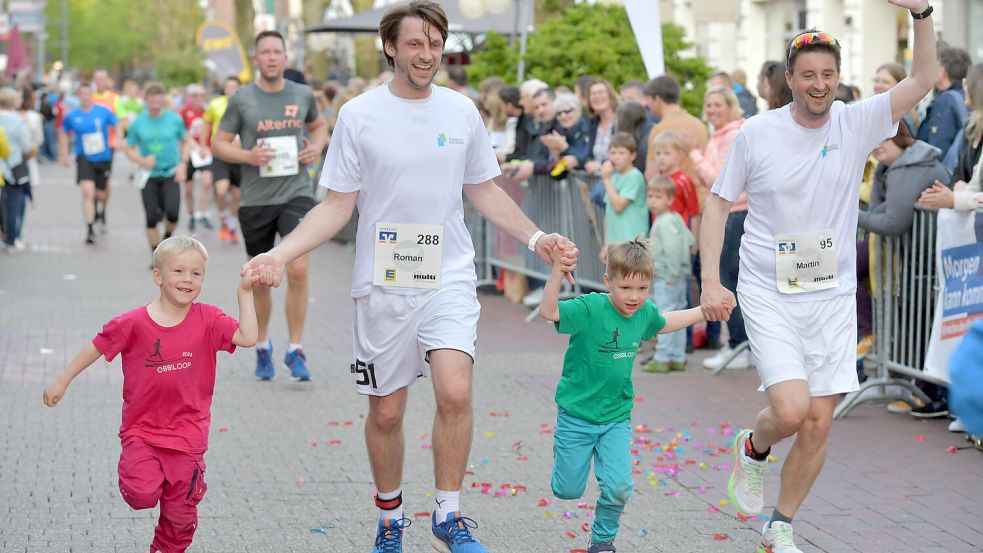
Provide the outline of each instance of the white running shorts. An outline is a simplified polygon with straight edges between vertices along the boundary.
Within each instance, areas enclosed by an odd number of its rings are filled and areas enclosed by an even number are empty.
[[[784,302],[767,297],[738,293],[738,299],[744,318],[747,335],[762,383],[761,390],[787,380],[807,380],[812,398],[852,392],[859,389],[856,367],[857,325],[855,295],[841,295],[827,300],[808,302]]]
[[[350,370],[358,393],[365,395],[386,396],[412,384],[416,379],[428,375],[428,352],[439,349],[450,349],[464,352],[474,360],[480,307],[474,287],[465,284],[449,286],[417,295],[399,295],[386,293],[374,285],[369,295],[354,299],[352,324],[354,360]]]

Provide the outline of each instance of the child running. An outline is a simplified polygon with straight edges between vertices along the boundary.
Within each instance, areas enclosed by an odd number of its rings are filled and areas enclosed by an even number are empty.
[[[555,397],[559,407],[554,437],[554,461],[551,485],[555,497],[568,500],[580,498],[584,492],[592,460],[601,492],[597,502],[588,553],[613,552],[621,515],[632,490],[632,471],[630,445],[632,431],[630,420],[634,397],[631,372],[638,345],[658,333],[674,332],[704,319],[699,308],[661,314],[648,297],[655,261],[646,242],[637,239],[608,246],[604,283],[611,292],[587,294],[558,303],[559,290],[565,275],[561,263],[562,252],[558,247],[552,251],[553,269],[545,288],[540,311],[541,316],[555,323],[558,332],[571,335]]]
[[[122,353],[124,399],[120,432],[122,448],[118,466],[120,492],[132,509],[150,509],[160,503],[160,514],[150,552],[183,553],[190,545],[197,526],[197,506],[206,491],[204,453],[207,449],[211,403],[215,380],[216,352],[234,352],[236,346],[253,347],[259,337],[253,295],[254,273],[241,277],[237,291],[240,316],[239,322],[214,306],[195,302],[201,291],[207,257],[203,244],[187,236],[175,236],[162,241],[154,251],[153,280],[160,289],[160,296],[148,305],[129,311],[109,321],[98,335],[75,356],[61,375],[44,389],[44,403],[51,407],[59,403],[73,379],[103,355],[109,362]]]

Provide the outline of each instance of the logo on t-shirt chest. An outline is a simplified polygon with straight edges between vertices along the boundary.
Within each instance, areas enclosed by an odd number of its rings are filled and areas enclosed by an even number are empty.
[[[144,367],[155,369],[158,374],[162,374],[189,368],[192,364],[192,352],[182,352],[182,356],[166,357],[162,352],[162,345],[161,340],[158,336],[153,345],[153,353],[147,356]]]
[[[821,150],[821,154],[822,158],[827,158],[830,153],[835,151],[839,149],[839,144],[828,144],[823,146]]]
[[[599,346],[598,353],[606,354],[611,353],[614,360],[629,358],[634,358],[639,344],[633,341],[627,341],[623,340],[620,334],[620,330],[616,327],[612,333],[611,340],[605,342]]]
[[[449,136],[445,133],[439,133],[437,137],[437,146],[442,148],[448,145],[465,145],[465,139],[456,137]]]
[[[299,105],[295,104],[289,104],[284,106],[284,113],[281,119],[274,119],[270,118],[259,120],[256,127],[257,132],[288,129],[303,129],[303,121],[298,117],[299,111]]]

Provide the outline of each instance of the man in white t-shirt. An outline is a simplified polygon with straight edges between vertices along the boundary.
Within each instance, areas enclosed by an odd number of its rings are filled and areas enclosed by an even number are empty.
[[[759,413],[752,432],[744,429],[735,439],[735,465],[728,487],[731,500],[741,512],[751,516],[763,510],[762,479],[771,445],[793,434],[797,435],[784,464],[776,509],[763,532],[760,549],[774,553],[800,553],[793,541],[791,521],[823,465],[834,408],[842,394],[858,390],[854,353],[856,341],[855,272],[859,185],[864,162],[870,150],[896,133],[898,120],[932,89],[937,71],[936,46],[930,7],[925,0],[889,0],[892,4],[911,10],[914,20],[914,55],[911,75],[888,92],[848,106],[834,100],[840,73],[840,44],[827,33],[808,31],[793,38],[787,48],[787,80],[794,96],[791,105],[748,119],[734,142],[706,204],[701,238],[703,261],[701,304],[707,318],[726,318],[726,309],[735,306],[735,295],[720,284],[719,263],[725,221],[732,203],[745,191],[750,205],[740,252],[740,277],[737,289],[751,347],[770,406]]]
[[[404,449],[403,420],[410,384],[431,372],[436,402],[433,442],[437,504],[432,519],[433,547],[446,553],[486,553],[486,549],[470,534],[476,523],[460,513],[459,497],[472,439],[471,383],[479,306],[475,290],[474,249],[464,222],[462,192],[487,219],[547,259],[553,248],[561,248],[567,268],[575,266],[577,249],[559,234],[545,235],[492,180],[501,174],[489,137],[474,103],[466,97],[432,83],[447,35],[447,17],[440,5],[429,0],[416,0],[390,8],[379,23],[385,54],[395,73],[392,80],[351,100],[340,110],[320,181],[328,194],[278,246],[248,262],[243,270],[258,269],[264,284],[278,284],[285,264],[330,239],[348,221],[356,204],[359,212],[352,291],[354,354],[351,370],[358,392],[370,397],[365,433],[380,515],[373,552],[402,552],[402,535],[409,522],[403,515],[401,488]]]

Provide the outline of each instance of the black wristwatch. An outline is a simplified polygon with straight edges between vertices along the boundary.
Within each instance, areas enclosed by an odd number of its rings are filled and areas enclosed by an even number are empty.
[[[911,12],[912,17],[917,20],[920,19],[924,19],[928,17],[933,13],[934,9],[930,4],[923,12],[919,13]]]

